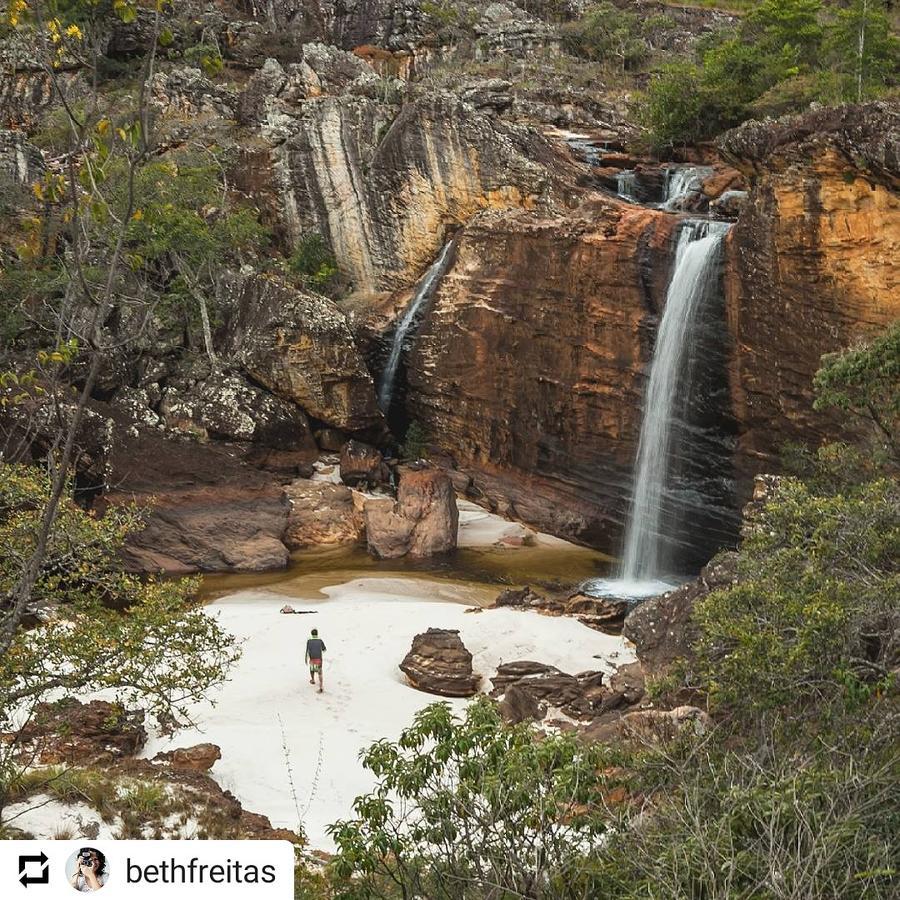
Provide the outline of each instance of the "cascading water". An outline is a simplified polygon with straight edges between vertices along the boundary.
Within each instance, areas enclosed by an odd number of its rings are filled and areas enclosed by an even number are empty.
[[[390,353],[379,383],[378,394],[379,405],[383,413],[387,414],[390,409],[398,370],[407,334],[417,321],[421,309],[433,295],[448,267],[453,243],[452,239],[447,241],[439,254],[419,282],[415,293],[394,332]]]
[[[665,196],[662,206],[665,210],[673,211],[681,209],[687,199],[701,191],[703,180],[711,175],[713,171],[712,167],[690,166],[684,167],[672,167],[667,170],[665,186]]]
[[[636,176],[633,170],[623,170],[616,175],[617,194],[620,198],[632,201],[636,200],[635,188],[636,182]]]
[[[679,412],[686,407],[692,388],[690,358],[695,330],[705,302],[715,294],[722,240],[731,226],[727,223],[702,220],[689,220],[683,223],[679,235],[672,278],[668,288],[665,307],[657,336],[644,403],[644,411],[634,472],[633,487],[626,529],[625,549],[619,576],[616,580],[595,580],[589,584],[590,592],[636,599],[657,594],[672,587],[663,568],[663,547],[672,536],[664,534],[666,507],[677,503],[670,490],[673,434],[679,422]],[[670,518],[677,522],[680,516],[675,515]]]

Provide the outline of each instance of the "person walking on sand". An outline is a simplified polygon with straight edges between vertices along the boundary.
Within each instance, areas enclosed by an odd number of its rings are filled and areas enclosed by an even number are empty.
[[[318,630],[314,627],[311,632],[311,636],[307,641],[305,659],[309,666],[310,676],[310,683],[315,685],[315,676],[318,675],[319,693],[323,692],[323,675],[322,670],[323,658],[323,654],[326,649],[325,643],[318,636]]]

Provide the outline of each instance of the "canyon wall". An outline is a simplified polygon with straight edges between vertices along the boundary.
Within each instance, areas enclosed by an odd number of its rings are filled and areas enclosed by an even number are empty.
[[[639,424],[643,366],[652,343],[652,325],[663,303],[674,216],[598,198],[568,217],[544,218],[533,214],[482,214],[459,238],[454,265],[442,282],[409,359],[409,413],[474,481],[474,489],[500,508],[558,534],[610,546],[621,524]]]
[[[482,216],[461,235],[455,264],[441,286],[409,360],[409,412],[472,480],[472,491],[541,528],[614,550],[618,543],[640,423],[640,407],[655,331],[669,273],[675,217],[632,205],[597,200],[559,218],[502,214]],[[732,454],[733,472],[710,457],[699,464],[735,481],[729,509],[711,510],[711,521],[690,523],[698,556],[733,539],[737,504],[748,496],[754,472],[777,467],[778,450],[789,440],[814,444],[840,431],[834,416],[813,411],[812,379],[823,353],[838,350],[900,316],[900,215],[897,112],[884,104],[813,113],[775,123],[749,123],[721,140],[722,154],[751,180],[752,190],[725,245],[726,396],[720,412],[720,449]]]
[[[839,432],[836,418],[812,410],[811,381],[823,353],[836,351],[900,318],[900,118],[896,105],[874,103],[820,111],[776,122],[748,123],[723,137],[721,151],[754,182],[752,192],[734,230],[726,282],[729,327],[734,341],[730,382],[734,413],[742,425],[736,461],[745,480],[776,465],[779,447],[787,441],[817,444]]]

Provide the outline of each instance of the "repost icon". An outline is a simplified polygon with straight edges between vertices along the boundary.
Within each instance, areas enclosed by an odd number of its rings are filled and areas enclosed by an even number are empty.
[[[48,858],[42,850],[39,855],[22,855],[18,856],[19,870],[19,880],[23,886],[49,884],[49,873]]]

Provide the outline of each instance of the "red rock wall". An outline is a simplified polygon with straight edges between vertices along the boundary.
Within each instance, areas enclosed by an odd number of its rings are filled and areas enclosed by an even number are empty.
[[[650,351],[651,325],[663,301],[673,218],[650,210],[606,201],[584,208],[577,217],[543,220],[527,215],[486,214],[462,233],[454,265],[442,283],[409,360],[410,413],[502,510],[511,502],[518,517],[559,534],[612,546],[620,529],[640,420],[641,374]]]

